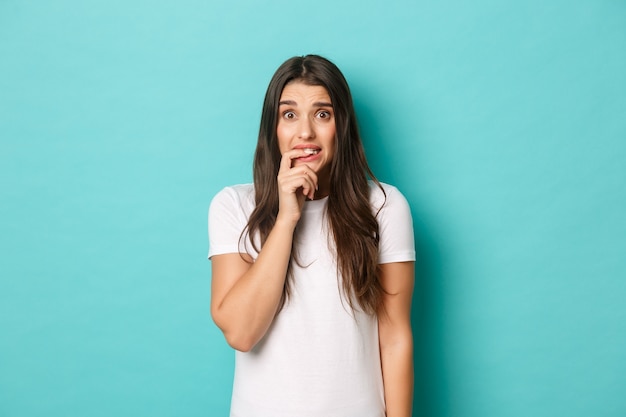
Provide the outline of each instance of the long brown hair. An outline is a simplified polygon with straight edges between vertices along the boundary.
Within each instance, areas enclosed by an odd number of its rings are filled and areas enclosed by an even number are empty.
[[[281,159],[277,138],[278,109],[280,97],[286,84],[295,80],[310,85],[323,86],[328,92],[334,109],[336,129],[335,150],[330,169],[330,186],[327,207],[327,215],[330,231],[335,243],[337,266],[345,299],[354,311],[356,301],[360,308],[367,313],[376,314],[381,304],[383,290],[378,279],[379,226],[370,204],[368,177],[382,189],[368,165],[359,133],[352,98],[347,82],[338,68],[331,61],[316,55],[290,58],[280,66],[269,83],[263,106],[253,171],[256,206],[249,219],[246,229],[251,243],[256,251],[260,251],[253,237],[258,234],[262,247],[274,225],[278,212],[278,188],[276,179]],[[280,307],[284,305],[290,294],[292,263],[297,260],[297,252],[294,244]]]

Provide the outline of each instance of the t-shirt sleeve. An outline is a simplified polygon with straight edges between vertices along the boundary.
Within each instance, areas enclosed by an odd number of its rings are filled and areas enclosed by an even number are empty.
[[[379,264],[398,262],[415,261],[416,254],[415,249],[412,218],[410,208],[406,199],[396,187],[389,186],[385,188],[386,196],[386,200],[377,217],[379,224],[379,234],[380,238],[379,247]]]
[[[209,208],[208,221],[209,250],[208,259],[215,255],[231,253],[239,253],[240,236],[247,223],[238,193],[232,187],[227,187],[220,191],[212,200]]]

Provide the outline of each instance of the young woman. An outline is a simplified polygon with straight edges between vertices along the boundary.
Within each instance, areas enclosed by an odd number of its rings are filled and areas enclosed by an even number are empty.
[[[213,198],[209,213],[209,257],[212,261],[211,313],[214,320],[236,352],[236,366],[230,416],[235,417],[410,417],[411,413],[413,382],[413,344],[410,317],[415,255],[411,215],[406,200],[395,187],[378,182],[369,169],[358,132],[351,95],[346,80],[334,64],[318,55],[290,58],[278,68],[269,85],[264,102],[254,162],[254,184],[226,187]]]

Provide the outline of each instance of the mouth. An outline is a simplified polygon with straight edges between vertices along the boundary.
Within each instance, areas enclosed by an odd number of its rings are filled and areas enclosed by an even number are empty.
[[[305,154],[310,155],[315,155],[319,153],[320,151],[320,149],[310,148],[304,148],[303,151]]]

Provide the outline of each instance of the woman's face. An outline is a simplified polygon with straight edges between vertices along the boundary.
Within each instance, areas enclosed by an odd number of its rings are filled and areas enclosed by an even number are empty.
[[[330,176],[330,164],[334,155],[336,130],[334,112],[330,97],[326,89],[322,86],[311,86],[297,81],[286,84],[283,90],[279,102],[279,110],[277,130],[278,143],[281,154],[294,149],[306,149],[307,155],[300,158],[293,159],[292,166],[305,164],[317,173],[320,191],[327,192]]]

